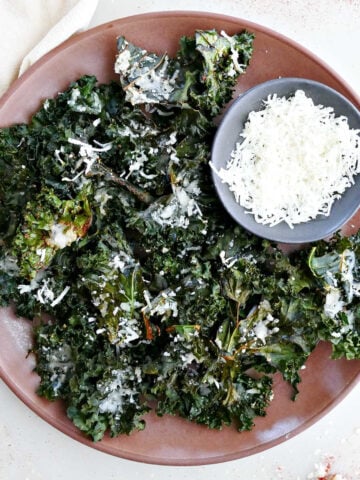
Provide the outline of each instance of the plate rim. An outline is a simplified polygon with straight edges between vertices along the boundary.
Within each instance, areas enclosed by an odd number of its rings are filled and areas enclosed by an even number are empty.
[[[60,52],[64,52],[74,44],[94,36],[107,29],[117,27],[121,28],[124,24],[149,18],[165,18],[174,17],[212,19],[232,23],[238,27],[242,24],[248,29],[253,28],[282,42],[296,49],[317,63],[333,78],[347,90],[354,103],[360,105],[360,97],[350,85],[330,66],[318,56],[296,41],[271,28],[243,18],[218,13],[186,10],[175,10],[171,11],[157,11],[123,17],[109,21],[75,34],[50,51],[38,60],[21,75],[12,84],[0,98],[0,112],[12,95],[24,84],[34,71],[40,68]],[[0,363],[0,378],[21,401],[48,424],[75,440],[105,453],[129,460],[150,464],[173,466],[193,466],[215,464],[238,459],[260,453],[297,435],[315,423],[338,404],[360,381],[360,369],[353,379],[343,386],[341,393],[323,408],[315,413],[299,426],[289,433],[283,434],[260,445],[238,452],[209,457],[191,458],[181,460],[177,458],[153,459],[141,454],[130,453],[123,450],[120,454],[115,452],[116,448],[100,442],[94,443],[89,442],[89,439],[76,431],[63,431],[61,427],[62,422],[55,418],[49,418],[38,403],[36,403],[19,388],[11,379]]]
[[[28,77],[32,75],[33,70],[37,69],[42,65],[46,63],[59,52],[63,52],[72,45],[92,36],[96,36],[98,32],[119,25],[126,23],[153,17],[184,17],[213,18],[236,24],[243,23],[247,25],[247,28],[254,28],[270,36],[277,38],[282,42],[300,51],[320,65],[336,80],[341,83],[344,87],[354,99],[355,106],[360,109],[360,95],[355,90],[338,72],[319,56],[303,45],[299,42],[271,28],[244,18],[219,13],[185,10],[174,10],[172,11],[156,11],[127,16],[106,22],[81,32],[76,33],[48,52],[31,65],[25,72],[13,81],[13,82],[0,98],[0,110],[4,107],[12,94],[20,88],[23,83],[26,82]]]

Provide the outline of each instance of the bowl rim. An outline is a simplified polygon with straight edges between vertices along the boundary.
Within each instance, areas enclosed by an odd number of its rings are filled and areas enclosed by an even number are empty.
[[[313,219],[294,225],[292,229],[284,222],[272,226],[256,222],[253,215],[238,203],[226,184],[222,181],[215,170],[225,166],[227,162],[219,160],[223,146],[226,142],[224,157],[229,158],[231,152],[240,139],[240,134],[251,111],[261,110],[261,105],[269,96],[274,94],[280,97],[289,97],[297,90],[305,90],[305,93],[312,97],[308,92],[309,89],[315,89],[322,95],[329,95],[329,103],[314,102],[318,105],[333,107],[333,101],[340,102],[342,107],[352,113],[357,125],[351,128],[360,131],[360,111],[352,101],[332,87],[318,81],[307,78],[297,77],[280,77],[265,81],[251,87],[242,93],[235,99],[224,113],[215,134],[211,150],[211,174],[215,190],[222,205],[232,218],[243,228],[253,234],[271,241],[289,244],[302,244],[321,240],[330,237],[350,220],[360,207],[360,173],[355,176],[357,180],[342,194],[341,198],[335,201],[331,208],[332,212],[328,216],[320,215]],[[230,142],[227,138],[227,132],[232,129],[234,117],[241,117],[235,140]],[[246,102],[255,103],[257,108],[250,108]],[[344,196],[349,204],[346,208],[340,208],[345,204]],[[282,86],[286,93],[277,93]],[[240,113],[240,108],[245,103],[244,110]],[[341,112],[338,116],[334,107],[336,117],[343,116]],[[350,196],[354,197],[352,201],[347,200]],[[233,146],[229,152],[229,142]],[[358,196],[354,193],[358,189]],[[319,228],[313,230],[314,225]],[[232,131],[232,140],[235,135]]]

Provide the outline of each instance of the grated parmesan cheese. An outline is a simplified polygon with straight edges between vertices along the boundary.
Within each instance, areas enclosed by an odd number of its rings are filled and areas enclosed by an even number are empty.
[[[237,202],[253,215],[258,223],[276,225],[284,221],[292,228],[296,224],[314,219],[319,214],[328,216],[333,204],[354,182],[354,177],[360,172],[359,130],[350,129],[346,117],[336,117],[332,108],[314,104],[311,98],[306,97],[303,91],[297,90],[292,98],[269,96],[263,110],[251,112],[240,136],[244,140],[237,144],[226,167],[216,172],[224,183],[228,184]]]
[[[62,223],[54,223],[51,228],[50,235],[46,240],[47,245],[55,248],[62,249],[68,246],[72,243],[77,240],[78,236],[76,232],[70,227]],[[42,260],[43,261],[45,259],[46,249],[38,249],[37,253]]]
[[[59,304],[70,290],[70,286],[66,286],[60,294],[56,298],[54,292],[49,285],[51,283],[51,279],[44,279],[42,283],[37,290],[34,296],[35,296],[36,300],[43,304],[50,304],[52,308]],[[20,292],[21,294],[27,292],[32,290],[30,289],[26,290],[22,289]]]
[[[139,392],[135,389],[129,380],[135,380],[131,371],[119,369],[112,370],[112,376],[108,382],[98,386],[99,391],[103,394],[103,398],[99,403],[99,411],[102,413],[115,413],[117,412],[122,413],[128,404],[134,404],[137,396]]]

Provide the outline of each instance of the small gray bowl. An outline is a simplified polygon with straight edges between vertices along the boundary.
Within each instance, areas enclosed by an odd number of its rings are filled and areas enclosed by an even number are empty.
[[[312,80],[300,78],[279,78],[262,83],[248,90],[235,100],[226,112],[219,126],[213,142],[211,161],[216,170],[225,167],[235,146],[240,140],[240,134],[244,127],[250,112],[260,110],[264,107],[263,101],[267,99],[269,95],[276,94],[280,97],[288,97],[294,94],[296,90],[302,89],[305,94],[313,99],[314,103],[328,107],[332,107],[336,116],[347,116],[349,127],[353,129],[360,129],[360,112],[353,104],[342,95],[333,89],[321,83]],[[214,170],[212,176],[217,193],[225,208],[236,222],[255,235],[280,243],[297,244],[315,241],[329,237],[338,230],[353,216],[360,206],[360,175],[356,176],[354,185],[347,189],[340,198],[334,202],[329,216],[319,215],[313,220],[295,225],[291,229],[284,221],[274,226],[264,225],[256,222],[253,215],[245,212],[244,208],[237,203],[227,184],[223,183]]]

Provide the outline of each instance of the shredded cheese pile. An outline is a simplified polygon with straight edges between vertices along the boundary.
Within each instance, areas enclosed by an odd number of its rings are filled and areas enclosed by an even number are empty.
[[[354,177],[360,171],[359,136],[360,130],[350,129],[346,117],[336,117],[332,108],[314,104],[313,100],[307,97],[302,90],[297,90],[294,95],[288,99],[274,95],[269,97],[265,103],[265,108],[257,112],[251,112],[240,136],[244,140],[237,144],[226,167],[216,171],[222,181],[228,184],[238,203],[254,216],[256,222],[273,226],[285,221],[292,229],[295,224],[308,221],[320,215],[328,216],[335,200],[341,197],[344,191],[354,183]]]

